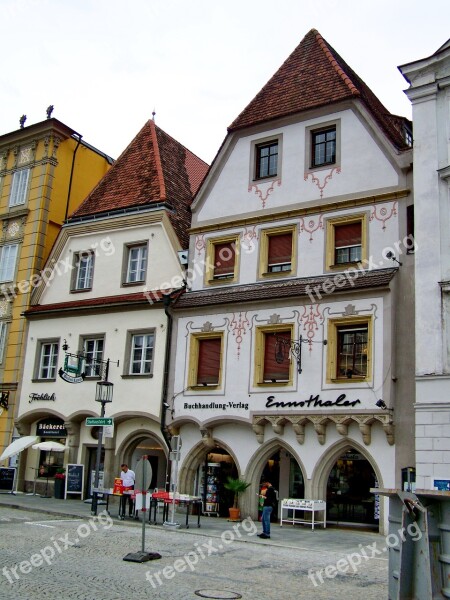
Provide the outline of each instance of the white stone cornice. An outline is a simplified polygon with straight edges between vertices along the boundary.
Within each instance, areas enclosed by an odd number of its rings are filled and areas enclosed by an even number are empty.
[[[450,185],[450,165],[447,166],[437,170],[440,178],[447,181]]]
[[[439,85],[435,82],[416,87],[411,87],[404,91],[412,104],[416,104],[427,101],[435,99],[439,90]]]

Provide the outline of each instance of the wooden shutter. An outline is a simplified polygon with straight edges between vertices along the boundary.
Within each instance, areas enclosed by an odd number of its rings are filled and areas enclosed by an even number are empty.
[[[361,245],[361,221],[357,221],[357,222],[335,226],[335,248]]]
[[[289,381],[290,365],[290,361],[289,346],[279,345],[284,357],[283,362],[278,363],[276,360],[277,338],[281,338],[290,341],[290,332],[284,331],[285,332],[265,333],[264,348],[264,366],[263,381]]]
[[[268,245],[268,266],[282,264],[291,263],[292,257],[292,232],[282,234],[269,236]]]
[[[197,385],[209,384],[213,384],[217,385],[219,382],[221,351],[221,338],[211,338],[198,340],[198,360],[197,381]]]
[[[228,242],[224,243],[219,243],[214,245],[214,277],[232,276],[234,275],[235,257],[235,242]]]

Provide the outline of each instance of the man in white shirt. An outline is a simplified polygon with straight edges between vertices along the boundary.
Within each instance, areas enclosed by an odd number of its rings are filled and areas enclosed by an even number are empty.
[[[135,481],[135,472],[129,469],[128,465],[124,463],[121,466],[122,471],[120,476],[122,480],[123,487],[126,489],[134,489]],[[129,510],[129,516],[132,516],[133,512],[133,501],[130,494],[128,498]],[[124,512],[125,508],[126,504],[124,504]]]

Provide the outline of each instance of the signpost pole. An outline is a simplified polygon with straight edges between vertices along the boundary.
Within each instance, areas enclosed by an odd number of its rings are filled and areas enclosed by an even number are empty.
[[[103,426],[99,426],[98,443],[96,457],[96,464],[94,485],[94,489],[92,497],[91,514],[97,516],[98,500],[98,493],[94,490],[98,489],[99,483],[99,477],[101,457],[101,453],[103,438]],[[106,403],[102,402],[101,415],[102,419],[105,415],[105,404]]]

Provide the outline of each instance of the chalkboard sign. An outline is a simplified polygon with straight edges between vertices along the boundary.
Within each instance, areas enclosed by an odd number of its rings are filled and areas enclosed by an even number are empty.
[[[14,468],[0,468],[0,492],[13,492],[14,488],[14,485],[16,469]]]
[[[84,465],[80,464],[68,464],[66,467],[66,477],[65,498],[69,494],[78,494],[83,495],[84,483]]]

